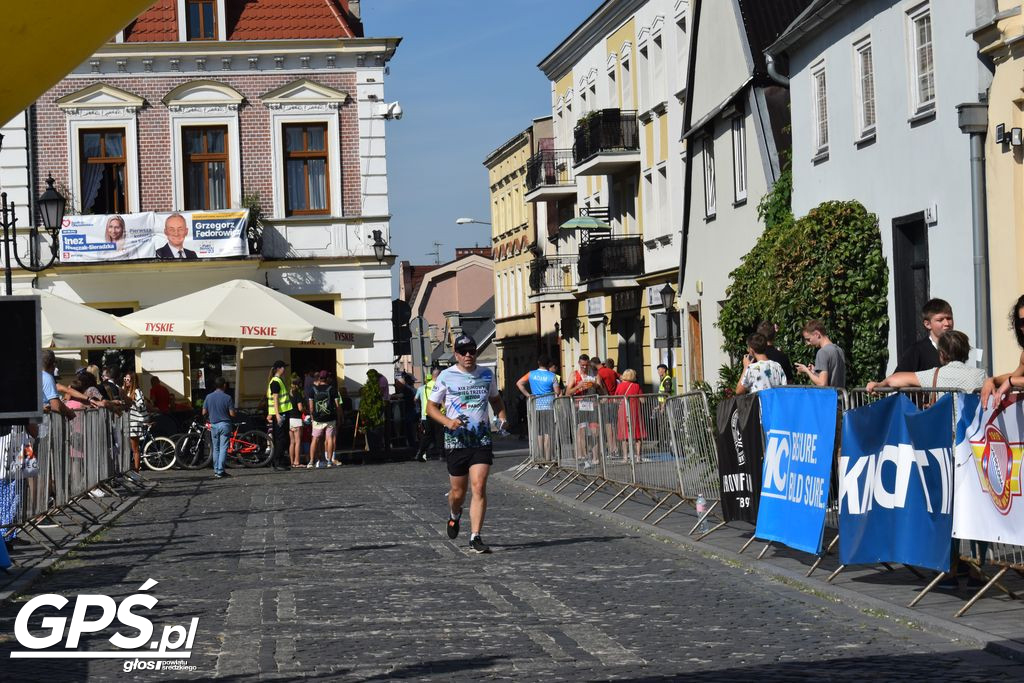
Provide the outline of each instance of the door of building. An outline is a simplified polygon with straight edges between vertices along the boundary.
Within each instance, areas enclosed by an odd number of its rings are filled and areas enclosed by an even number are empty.
[[[690,382],[704,382],[702,343],[701,316],[699,306],[690,305],[687,314],[688,337],[687,341],[688,353],[688,364],[690,376]]]
[[[929,298],[929,267],[927,226],[922,212],[893,219],[893,270],[897,347],[899,356],[923,334],[920,311]]]

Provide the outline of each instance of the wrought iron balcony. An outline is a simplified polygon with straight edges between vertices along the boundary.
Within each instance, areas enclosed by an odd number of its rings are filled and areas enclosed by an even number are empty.
[[[532,303],[541,303],[551,301],[572,300],[575,286],[572,269],[579,258],[575,255],[563,255],[561,256],[543,256],[535,258],[530,262],[529,282],[531,293],[530,299]]]
[[[577,175],[590,175],[614,172],[627,165],[640,164],[638,122],[635,110],[605,109],[590,113],[577,124],[574,130],[574,141],[573,154]]]
[[[578,269],[580,283],[604,280],[628,280],[643,274],[643,238],[638,237],[601,237],[590,240],[580,245]]]
[[[545,149],[538,152],[529,159],[526,165],[527,202],[576,195],[575,175],[573,169],[573,155],[572,150]]]

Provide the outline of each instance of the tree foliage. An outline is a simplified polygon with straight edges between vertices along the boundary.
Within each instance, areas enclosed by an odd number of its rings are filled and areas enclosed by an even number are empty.
[[[792,179],[787,169],[757,207],[766,228],[756,244],[730,276],[732,280],[718,324],[724,335],[726,352],[738,359],[746,349],[745,339],[763,319],[779,325],[775,344],[790,355],[794,362],[812,363],[815,350],[804,345],[800,331],[807,320],[822,319],[831,339],[844,350],[847,360],[847,386],[860,386],[882,375],[888,357],[887,342],[889,322],[887,312],[888,271],[883,254],[877,218],[856,201],[829,201],[796,220],[789,209]]]
[[[367,380],[359,391],[360,401],[359,405],[360,423],[360,431],[368,431],[378,429],[384,425],[384,402],[379,383],[379,373],[372,369],[367,372]]]

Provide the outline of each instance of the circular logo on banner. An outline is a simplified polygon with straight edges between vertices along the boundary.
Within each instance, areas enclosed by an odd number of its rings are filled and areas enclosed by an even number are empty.
[[[985,447],[982,457],[982,469],[988,481],[993,502],[1001,514],[1008,514],[1011,503],[1011,494],[1010,477],[1013,470],[1013,453],[1005,437],[996,426],[989,424],[986,429]]]

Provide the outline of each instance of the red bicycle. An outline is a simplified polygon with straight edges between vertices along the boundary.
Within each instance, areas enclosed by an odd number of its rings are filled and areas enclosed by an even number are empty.
[[[226,465],[254,468],[267,466],[273,456],[273,444],[271,439],[265,432],[258,430],[249,430],[239,434],[240,425],[235,423],[228,441],[226,460]],[[197,418],[191,424],[189,430],[178,443],[177,456],[179,464],[188,469],[200,469],[209,465],[212,461],[212,436],[210,425]]]

